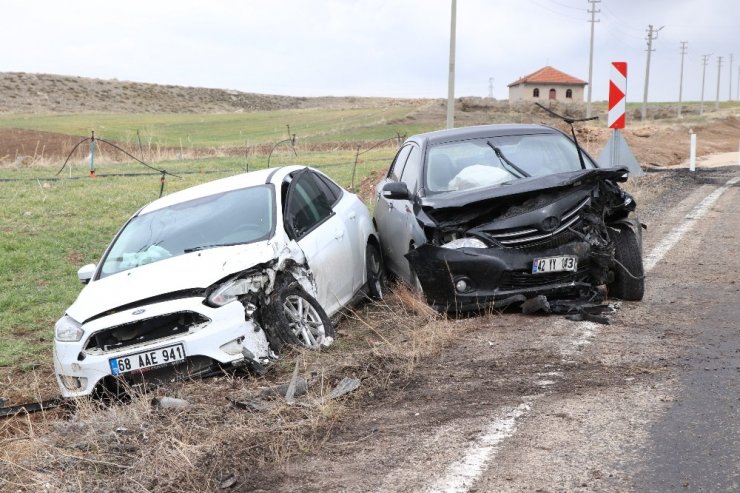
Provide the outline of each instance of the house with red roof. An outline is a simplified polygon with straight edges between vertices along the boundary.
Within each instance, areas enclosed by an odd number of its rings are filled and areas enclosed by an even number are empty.
[[[560,71],[550,66],[546,66],[509,84],[509,102],[522,101],[539,101],[554,100],[564,102],[584,102],[584,88],[587,82]]]

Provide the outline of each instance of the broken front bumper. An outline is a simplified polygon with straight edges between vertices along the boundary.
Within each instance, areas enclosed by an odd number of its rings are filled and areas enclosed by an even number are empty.
[[[203,305],[203,298],[195,297],[156,303],[134,311],[128,310],[93,320],[83,325],[84,334],[81,340],[76,342],[54,341],[54,363],[56,376],[62,396],[66,398],[91,394],[99,383],[109,377],[113,377],[115,362],[127,357],[142,355],[146,361],[147,354],[155,353],[165,347],[181,347],[185,358],[174,363],[148,366],[142,371],[122,372],[117,377],[130,381],[134,379],[142,380],[154,375],[176,376],[196,369],[215,364],[227,365],[244,359],[242,351],[246,349],[257,358],[266,358],[269,354],[269,346],[264,331],[252,321],[245,318],[244,306],[236,300],[216,309]],[[198,313],[205,321],[172,335],[165,335],[140,343],[127,344],[123,347],[97,347],[91,342],[97,332],[122,329],[141,322],[135,317],[144,318],[144,322],[172,316],[180,313]]]
[[[418,278],[427,301],[436,309],[442,311],[470,311],[488,307],[513,296],[522,295],[528,298],[538,295],[557,297],[570,297],[591,289],[594,276],[592,270],[597,267],[591,264],[591,246],[583,241],[574,241],[554,248],[544,249],[464,248],[448,249],[427,244],[408,252],[407,257]],[[558,256],[576,256],[578,260],[578,271],[555,272],[532,274],[533,259]]]

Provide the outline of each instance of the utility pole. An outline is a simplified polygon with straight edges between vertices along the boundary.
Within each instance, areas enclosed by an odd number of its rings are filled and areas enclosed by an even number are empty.
[[[589,118],[592,116],[592,89],[593,57],[594,29],[595,23],[601,21],[595,19],[595,15],[601,11],[596,9],[596,4],[600,3],[601,0],[587,0],[590,5],[590,10],[586,11],[591,14],[591,18],[589,22],[591,23],[590,49],[589,56],[589,72],[587,96],[587,113],[586,117]]]
[[[491,99],[493,99],[493,87],[494,79],[493,77],[489,77],[489,92],[488,97]]]
[[[702,60],[703,66],[702,83],[701,96],[700,111],[700,115],[704,114],[703,113],[704,105],[704,92],[705,84],[706,66],[707,68],[709,58],[712,54],[706,54],[702,55],[703,61]]]
[[[740,66],[738,66],[737,88],[736,93],[736,99],[740,100]]]
[[[681,41],[681,55],[680,76],[679,91],[678,106],[677,115],[680,119],[681,116],[682,96],[682,90],[684,67],[684,57],[687,52],[687,41]]]
[[[719,110],[719,105],[720,83],[721,70],[722,62],[722,56],[718,56],[718,68],[717,85],[717,89],[715,106],[715,110]]]
[[[656,30],[653,25],[649,25],[649,29],[647,31],[647,59],[643,102],[641,112],[641,120],[644,121],[647,115],[647,104],[649,80],[650,62],[651,59],[652,45],[653,40],[657,39],[659,30],[660,31],[666,26],[662,26]]]
[[[733,58],[733,54],[730,54],[729,65],[729,99],[731,102],[732,98],[732,72]]]
[[[454,93],[455,71],[455,48],[456,26],[456,0],[451,0],[451,17],[450,40],[449,66],[448,83],[447,122],[446,120],[447,128],[449,129],[454,127]]]

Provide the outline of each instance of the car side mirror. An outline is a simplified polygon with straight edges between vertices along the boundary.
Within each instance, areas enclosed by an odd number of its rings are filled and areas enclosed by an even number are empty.
[[[389,199],[404,200],[410,200],[411,198],[408,188],[406,183],[400,182],[389,182],[383,186],[382,193],[384,197]]]
[[[95,272],[96,268],[96,264],[87,264],[79,269],[77,273],[79,281],[83,284],[88,284]]]

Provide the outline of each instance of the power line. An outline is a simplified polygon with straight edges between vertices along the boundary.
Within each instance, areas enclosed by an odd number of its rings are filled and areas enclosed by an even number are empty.
[[[717,89],[715,105],[715,110],[719,110],[719,105],[720,83],[721,72],[722,60],[723,56],[718,56],[718,66],[717,85]]]
[[[681,115],[682,93],[683,78],[684,68],[684,58],[687,52],[687,41],[681,41],[681,49],[680,47],[681,52],[680,77],[679,89],[678,106],[677,115],[680,119]]]
[[[730,54],[729,65],[729,83],[728,87],[729,91],[729,98],[728,98],[731,102],[732,98],[732,70],[733,58],[733,54]]]
[[[700,106],[700,115],[703,114],[704,104],[704,92],[705,84],[706,68],[708,64],[709,58],[712,54],[706,54],[702,56],[702,66],[703,64],[702,79],[701,99]]]
[[[548,11],[559,16],[579,21],[583,20],[580,18],[578,18],[571,15],[562,13],[552,9],[544,5],[539,3],[535,0],[530,1],[538,7]]]
[[[569,5],[561,3],[557,1],[553,0],[549,0],[550,2],[551,3],[562,7],[571,9],[576,10],[583,11],[583,9],[582,8]]]
[[[593,57],[594,31],[595,23],[601,22],[595,18],[595,15],[601,11],[596,9],[596,4],[600,3],[601,0],[587,0],[590,5],[590,10],[586,11],[591,14],[591,19],[587,22],[591,22],[590,35],[589,66],[588,77],[587,104],[587,118],[590,118],[592,113],[592,108],[591,104],[592,100],[593,72]]]
[[[651,55],[652,51],[656,51],[652,47],[652,42],[658,38],[658,32],[664,28],[664,26],[662,26],[656,30],[651,23],[648,28],[647,33],[647,58],[644,91],[643,102],[641,112],[641,120],[644,121],[647,115],[647,104],[648,94],[649,78]]]

